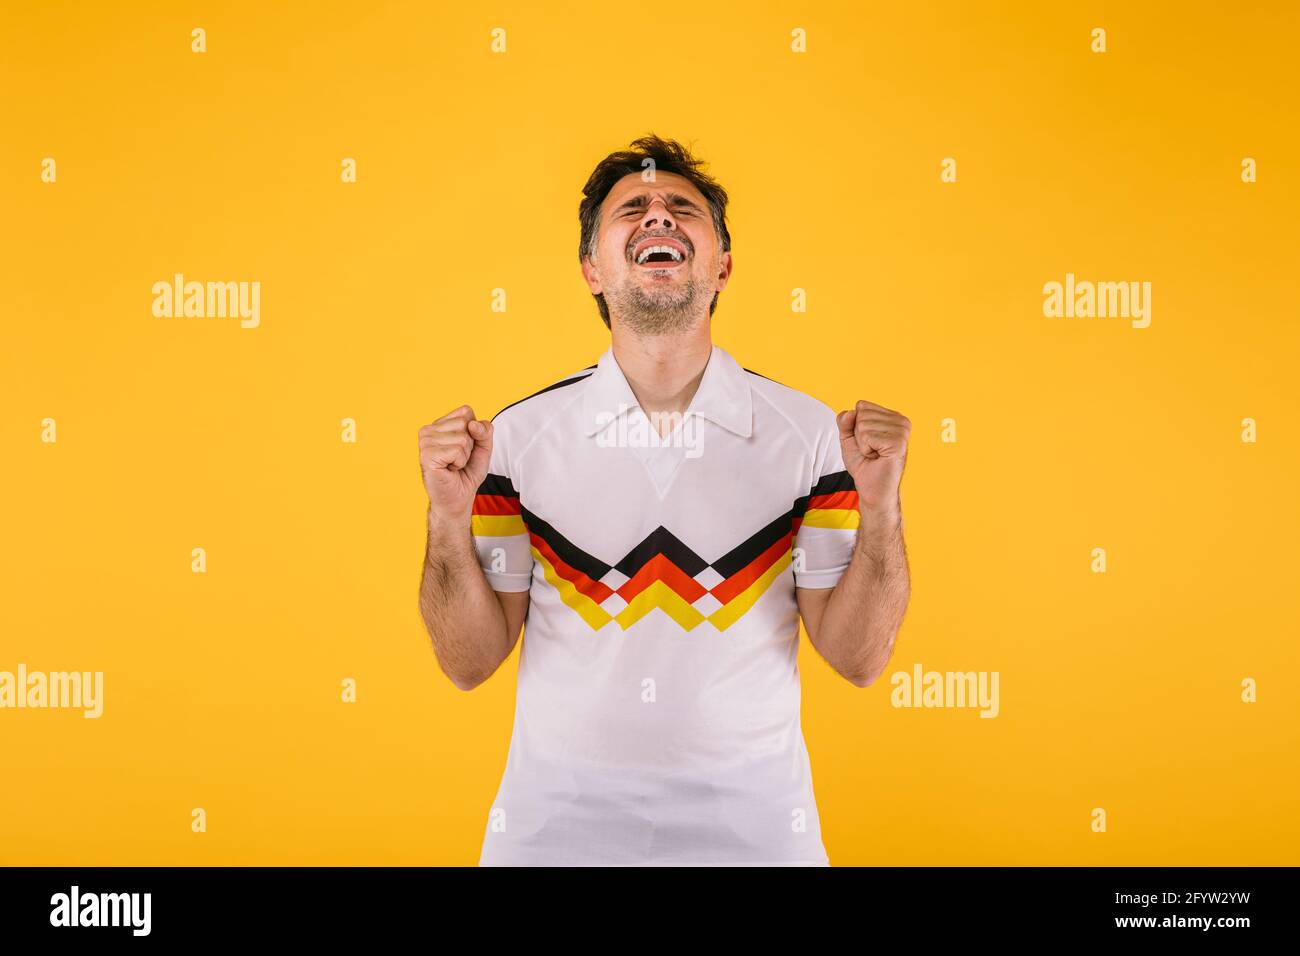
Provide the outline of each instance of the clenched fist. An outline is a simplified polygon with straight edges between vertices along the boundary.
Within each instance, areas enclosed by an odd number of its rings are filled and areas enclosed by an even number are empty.
[[[910,421],[899,413],[867,401],[857,401],[855,409],[841,412],[837,417],[844,463],[854,481],[859,498],[859,510],[865,513],[892,513],[899,510],[899,487],[905,463],[910,432]]]
[[[492,447],[492,425],[490,421],[475,420],[472,407],[465,405],[419,429],[420,462],[423,480],[430,503],[431,518],[446,523],[468,525],[475,494],[487,475]]]

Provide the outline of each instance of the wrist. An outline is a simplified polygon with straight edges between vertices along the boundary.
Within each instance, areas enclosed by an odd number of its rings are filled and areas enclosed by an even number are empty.
[[[890,502],[873,504],[861,504],[859,510],[860,519],[859,528],[869,533],[893,533],[901,530],[902,524],[901,503],[896,499]]]
[[[438,539],[450,539],[462,536],[469,532],[471,521],[469,515],[449,515],[437,511],[430,505],[426,517],[427,527],[431,537]]]

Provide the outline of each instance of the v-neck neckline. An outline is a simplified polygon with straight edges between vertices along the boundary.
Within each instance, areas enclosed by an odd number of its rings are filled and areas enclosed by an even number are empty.
[[[641,462],[661,501],[665,499],[682,465],[686,450],[681,440],[686,424],[685,414],[668,436],[659,436],[648,417],[638,405],[631,414],[639,416],[647,433],[658,436],[658,445],[633,443],[629,449]]]

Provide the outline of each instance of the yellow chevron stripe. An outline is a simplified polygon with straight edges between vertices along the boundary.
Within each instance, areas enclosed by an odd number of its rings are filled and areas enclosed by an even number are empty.
[[[610,614],[603,609],[590,598],[582,593],[570,582],[558,575],[551,564],[535,546],[531,548],[534,559],[541,564],[545,578],[557,591],[564,603],[574,610],[594,630],[598,630],[613,619]]]
[[[476,536],[499,537],[526,534],[527,530],[520,515],[471,515],[471,526],[472,534]]]
[[[767,589],[775,578],[791,565],[792,552],[787,550],[766,572],[727,604],[710,615],[707,619],[720,631],[724,631],[748,610]]]
[[[688,603],[663,581],[656,581],[643,590],[621,611],[614,618],[625,631],[656,607],[662,610],[685,630],[690,631],[705,620],[704,615]]]
[[[855,529],[859,527],[860,521],[860,512],[856,509],[814,509],[806,512],[801,526],[840,529]]]

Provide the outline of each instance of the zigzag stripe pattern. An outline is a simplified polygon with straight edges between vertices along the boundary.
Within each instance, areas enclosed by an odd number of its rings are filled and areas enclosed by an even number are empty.
[[[518,492],[508,478],[489,474],[478,490],[473,506],[472,531],[477,536],[508,536],[528,534],[532,556],[541,566],[545,580],[555,588],[562,601],[595,631],[614,621],[625,631],[657,607],[688,632],[706,621],[723,632],[741,618],[792,562],[793,541],[801,526],[854,530],[858,525],[858,500],[851,476],[844,470],[822,477],[807,495],[796,500],[788,512],[776,518],[713,562],[706,561],[663,526],[657,528],[612,566],[576,546],[551,524],[521,505]]]

